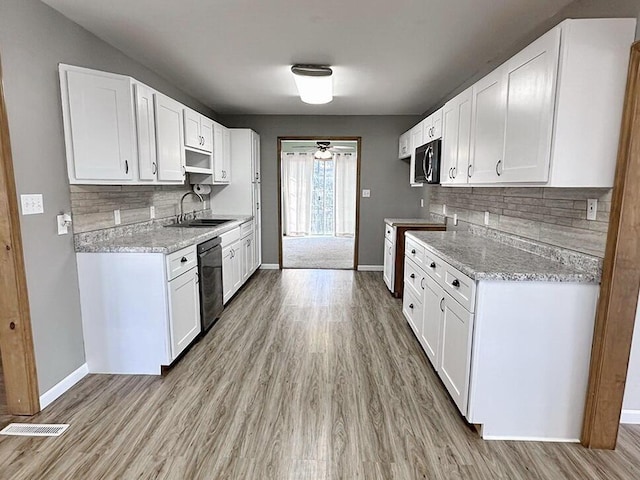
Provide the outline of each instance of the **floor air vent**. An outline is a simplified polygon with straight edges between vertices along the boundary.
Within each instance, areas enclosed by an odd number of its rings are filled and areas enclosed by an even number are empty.
[[[29,424],[11,423],[2,430],[1,429],[0,434],[4,435],[25,436],[59,436],[70,426],[67,424]]]

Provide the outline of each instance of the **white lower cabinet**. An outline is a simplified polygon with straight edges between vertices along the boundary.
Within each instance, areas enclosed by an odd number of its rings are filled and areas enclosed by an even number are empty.
[[[159,253],[77,253],[80,298],[86,359],[90,373],[125,374],[161,374],[161,366],[168,366],[188,347],[201,331],[196,245],[166,255]]]
[[[390,291],[393,291],[394,286],[393,284],[394,268],[395,246],[393,242],[389,238],[385,238],[384,245],[384,257],[383,276],[385,283]]]
[[[407,235],[407,243],[415,247],[415,255],[406,250],[403,307],[403,313],[426,355],[459,410],[469,423],[480,425],[481,436],[486,439],[561,441],[578,441],[581,432],[586,394],[595,311],[599,289],[597,284],[558,282],[486,280],[475,280],[463,274],[411,235]]]
[[[221,242],[223,262],[223,302],[226,304],[258,268],[256,257],[255,242],[255,225],[254,220],[251,220],[221,235]]]

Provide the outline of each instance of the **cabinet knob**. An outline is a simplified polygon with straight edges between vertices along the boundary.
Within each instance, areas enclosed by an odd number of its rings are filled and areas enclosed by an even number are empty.
[[[456,287],[457,289],[460,285],[460,283],[458,279],[454,279],[452,282],[452,286]]]
[[[436,268],[436,264],[435,262],[431,262],[430,267],[430,268],[434,269]]]
[[[185,263],[189,260],[185,257],[182,257],[181,259],[181,263]]]
[[[415,279],[415,274],[412,273],[410,276],[410,278]]]
[[[410,309],[413,309],[414,307],[413,303],[412,305],[411,303],[409,306]]]
[[[416,254],[416,250],[414,249],[412,249],[411,252],[412,255],[415,255]]]

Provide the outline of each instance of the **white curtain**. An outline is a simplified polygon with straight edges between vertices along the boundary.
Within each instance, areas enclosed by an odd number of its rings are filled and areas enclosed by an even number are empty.
[[[313,154],[301,153],[282,153],[283,175],[282,189],[283,201],[283,233],[287,236],[305,236],[310,234],[311,228],[312,185],[313,169]]]
[[[357,167],[356,154],[348,153],[343,153],[339,154],[334,154],[335,168],[335,236],[354,236],[356,223]]]

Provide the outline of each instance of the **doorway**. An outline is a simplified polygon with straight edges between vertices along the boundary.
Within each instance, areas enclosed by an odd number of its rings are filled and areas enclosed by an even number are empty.
[[[287,137],[278,139],[279,183],[279,230],[280,268],[335,269],[355,269],[357,265],[360,153],[360,137]]]

